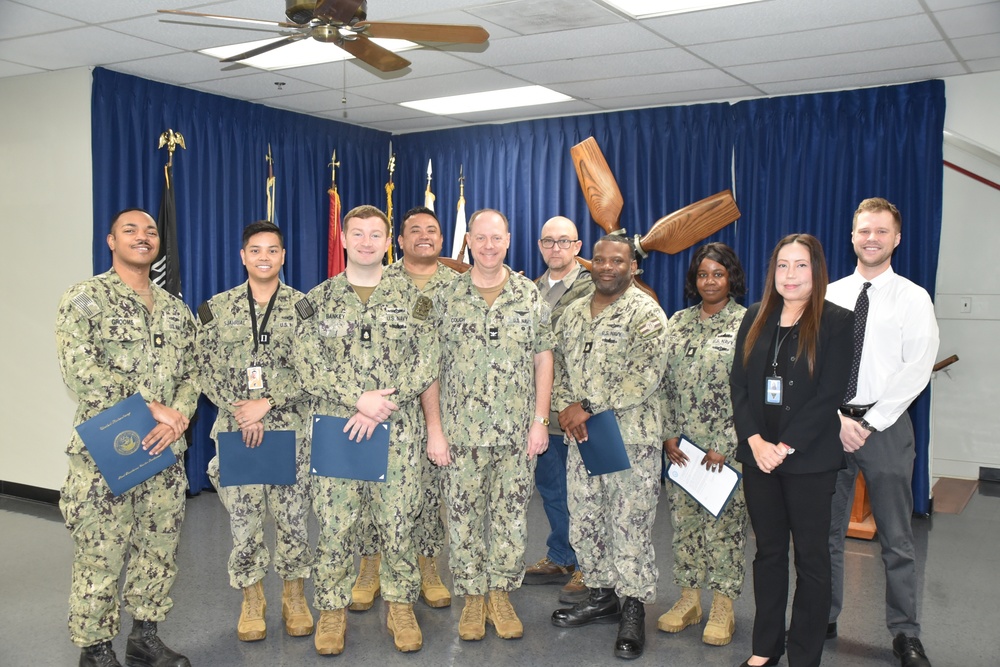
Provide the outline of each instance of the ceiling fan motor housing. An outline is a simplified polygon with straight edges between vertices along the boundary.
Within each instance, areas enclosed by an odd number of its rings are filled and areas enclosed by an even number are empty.
[[[357,22],[365,20],[367,16],[367,1],[363,0],[359,3],[355,0],[285,0],[286,8],[285,14],[289,20],[304,26],[317,17],[317,8],[321,7],[320,18],[326,22],[352,25]]]

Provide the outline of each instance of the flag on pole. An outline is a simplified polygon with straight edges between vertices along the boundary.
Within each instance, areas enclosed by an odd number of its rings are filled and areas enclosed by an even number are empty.
[[[268,174],[266,182],[266,220],[277,226],[275,209],[276,195],[276,179],[273,168],[274,162],[269,142],[268,144],[268,152],[266,158],[268,165]],[[285,283],[284,265],[279,270],[279,282]]]
[[[460,174],[459,179],[460,191],[460,195],[458,200],[456,221],[451,254],[454,259],[468,263],[467,253],[465,241],[465,237],[467,230],[464,191],[464,168],[460,164]]]
[[[151,268],[150,279],[156,284],[175,296],[181,297],[181,283],[179,269],[179,254],[177,232],[175,195],[173,187],[172,164],[173,153],[177,145],[185,148],[183,136],[169,129],[160,136],[159,147],[167,146],[169,155],[168,161],[164,168],[164,184],[157,221],[160,244],[158,255]]]
[[[341,203],[336,183],[336,169],[340,164],[336,159],[336,151],[334,150],[330,165],[332,169],[331,182],[331,187],[328,191],[330,201],[329,212],[328,268],[328,277],[333,277],[345,270],[345,261],[344,248],[341,237]]]
[[[395,157],[392,151],[392,144],[390,140],[389,149],[389,153],[388,170],[389,174],[387,183],[385,187],[386,197],[386,214],[389,224],[390,241],[387,253],[387,262],[390,264],[394,262],[394,251],[395,241],[393,217],[393,209],[392,196],[394,189],[393,177],[395,166]]]
[[[434,207],[435,195],[431,192],[432,169],[432,164],[431,159],[428,160],[427,175],[427,181],[425,193],[425,202],[424,206],[432,211],[436,210]]]

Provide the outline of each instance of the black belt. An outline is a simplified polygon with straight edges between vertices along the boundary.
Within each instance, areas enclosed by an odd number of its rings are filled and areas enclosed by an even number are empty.
[[[869,409],[874,406],[874,403],[866,405],[851,405],[847,404],[841,405],[839,409],[842,414],[853,419],[860,419],[864,417]]]

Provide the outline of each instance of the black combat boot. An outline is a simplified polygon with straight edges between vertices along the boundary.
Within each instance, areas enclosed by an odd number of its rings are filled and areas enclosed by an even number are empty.
[[[81,652],[79,663],[79,667],[121,667],[114,652],[110,641],[106,641],[101,643],[83,648]]]
[[[126,652],[126,666],[131,667],[191,667],[188,659],[165,646],[161,639],[157,635],[157,623],[153,621],[142,621],[135,619],[128,638]]]
[[[592,623],[614,623],[619,620],[621,611],[618,597],[613,588],[591,588],[589,597],[570,608],[557,609],[552,615],[552,623],[559,627],[574,627],[586,625]]]
[[[617,658],[634,659],[640,657],[643,653],[645,641],[645,611],[643,603],[633,597],[626,597],[623,604],[618,634],[615,645],[614,654]]]

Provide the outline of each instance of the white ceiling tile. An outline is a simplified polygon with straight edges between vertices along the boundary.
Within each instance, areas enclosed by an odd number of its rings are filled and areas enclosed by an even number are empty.
[[[126,19],[155,13],[157,9],[185,9],[194,7],[193,11],[210,12],[211,10],[203,8],[207,3],[190,2],[192,0],[157,0],[153,2],[146,0],[86,0],[82,2],[76,2],[64,0],[16,0],[20,3],[39,9],[55,16],[68,17],[91,24],[98,24]]]
[[[949,64],[926,66],[840,76],[834,76],[816,79],[767,83],[759,86],[767,96],[809,93],[875,86],[891,85],[960,75],[964,73],[960,65],[953,63]]]
[[[374,86],[361,86],[356,89],[359,94],[385,102],[392,103],[502,89],[523,86],[524,82],[496,71],[485,69],[476,72],[473,77],[465,73],[449,74],[438,77],[411,79],[402,79]]]
[[[706,70],[648,75],[632,77],[617,77],[594,82],[583,82],[553,85],[553,89],[576,98],[585,100],[591,97],[604,98],[616,96],[633,96],[640,91],[644,94],[667,93],[682,91],[696,91],[705,89],[737,86],[743,84],[731,76],[718,70],[704,69]]]
[[[1,60],[0,61],[0,78],[18,76],[27,74],[40,73],[46,71],[46,70]]]
[[[453,119],[439,116],[435,116],[422,119],[409,119],[398,121],[393,121],[375,122],[370,125],[373,129],[396,133],[406,133],[420,131],[426,131],[444,129],[467,126],[471,124]]]
[[[110,69],[158,81],[181,85],[187,85],[200,81],[211,81],[223,78],[244,76],[248,73],[258,71],[244,68],[225,71],[222,66],[216,59],[198,53],[181,52],[163,56],[133,60],[117,63]]]
[[[482,19],[501,25],[522,35],[546,33],[556,30],[571,30],[588,27],[610,25],[616,23],[625,23],[625,19],[601,5],[580,2],[576,0],[548,0],[542,3],[535,0],[514,0],[509,2],[502,2],[466,10],[471,14]]]
[[[863,51],[870,49],[930,42],[939,37],[938,31],[927,16],[918,15],[898,19],[878,21],[860,25],[840,26],[816,30],[691,46],[690,51],[716,66],[725,67],[734,65],[792,60],[808,57]]]
[[[239,99],[254,100],[264,100],[319,90],[319,86],[300,81],[289,81],[273,73],[262,72],[236,77],[198,82],[190,85],[191,88]],[[283,80],[286,84],[279,90],[275,83]]]
[[[544,85],[612,78],[619,76],[632,76],[657,73],[702,69],[709,67],[704,61],[683,49],[672,48],[638,53],[613,54],[508,66],[503,69],[508,73],[534,83]]]
[[[170,47],[114,32],[103,28],[90,26],[47,34],[0,41],[0,58],[49,70],[53,70],[92,65],[105,65],[130,60],[136,57],[163,55],[176,51]]]
[[[1000,34],[990,34],[981,36],[971,37],[953,40],[952,44],[957,50],[960,56],[965,60],[978,60],[987,58],[1000,57]]]
[[[39,34],[59,30],[84,26],[81,22],[67,18],[53,15],[44,11],[7,0],[0,0],[0,39]]]
[[[593,113],[600,110],[588,102],[577,100],[572,100],[564,102],[520,108],[495,110],[465,114],[455,114],[450,117],[474,123],[491,122],[507,122],[520,119],[555,117],[585,113]]]
[[[607,110],[626,109],[635,109],[703,102],[713,102],[734,100],[740,98],[760,96],[760,90],[747,86],[732,86],[716,88],[706,88],[696,91],[682,91],[620,97],[594,98],[588,100],[593,104]]]
[[[197,50],[219,46],[277,37],[283,34],[277,28],[273,30],[260,25],[241,24],[165,14],[156,14],[109,24],[111,29],[132,34],[146,39],[170,45],[183,50]]]
[[[988,58],[980,60],[973,60],[966,63],[972,73],[982,73],[1000,70],[1000,57],[996,57],[994,58]]]
[[[957,38],[1000,33],[1000,2],[996,2],[939,12],[936,17],[947,37],[954,39]]]

